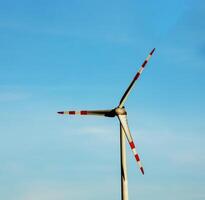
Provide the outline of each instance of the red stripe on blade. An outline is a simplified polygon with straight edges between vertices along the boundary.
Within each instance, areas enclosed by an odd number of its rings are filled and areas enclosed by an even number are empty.
[[[140,160],[140,159],[137,153],[135,156],[135,157],[138,163]]]
[[[69,111],[70,116],[71,115],[75,115],[75,111]]]
[[[143,69],[144,68],[148,61],[146,59],[142,65]]]
[[[135,77],[134,80],[137,80],[139,78],[140,74],[139,72],[138,72]]]
[[[133,144],[133,141],[129,143],[132,150],[133,149],[135,148],[134,142]]]
[[[87,115],[87,111],[81,111],[80,114],[83,115]]]
[[[154,52],[155,50],[155,47],[150,53],[151,56]]]
[[[144,175],[144,170],[142,166],[140,169],[143,175]]]

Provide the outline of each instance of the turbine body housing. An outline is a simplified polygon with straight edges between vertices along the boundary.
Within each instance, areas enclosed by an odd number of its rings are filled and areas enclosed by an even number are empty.
[[[127,113],[124,107],[122,108],[117,107],[115,110],[116,115],[127,115]]]

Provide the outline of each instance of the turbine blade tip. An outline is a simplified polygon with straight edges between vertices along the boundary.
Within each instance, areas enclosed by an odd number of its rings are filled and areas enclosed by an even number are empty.
[[[154,52],[155,50],[155,47],[150,53],[151,56]]]
[[[60,114],[64,114],[64,112],[62,111],[60,111],[56,113]]]
[[[142,166],[140,169],[143,175],[144,175],[144,170]]]

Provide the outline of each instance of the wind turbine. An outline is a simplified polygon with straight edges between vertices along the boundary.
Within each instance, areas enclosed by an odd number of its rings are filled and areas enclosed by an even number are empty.
[[[62,111],[58,112],[58,114],[79,115],[92,115],[96,116],[113,117],[117,116],[119,120],[120,124],[120,146],[121,166],[121,199],[124,200],[128,200],[128,182],[127,176],[126,155],[126,150],[125,137],[127,138],[128,142],[137,162],[137,163],[142,174],[144,175],[144,170],[137,151],[136,150],[134,142],[128,125],[127,117],[127,113],[125,108],[124,105],[135,83],[138,79],[143,71],[145,67],[155,50],[155,48],[154,48],[143,63],[132,81],[125,92],[120,101],[118,106],[116,108],[108,110],[92,110],[72,111]]]

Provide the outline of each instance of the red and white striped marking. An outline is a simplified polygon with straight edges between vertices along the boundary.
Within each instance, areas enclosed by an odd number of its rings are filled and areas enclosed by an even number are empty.
[[[136,150],[135,145],[133,141],[132,141],[130,142],[129,143],[131,148],[133,153],[134,153],[134,155],[138,165],[139,165],[139,167],[143,175],[144,175],[144,170],[141,163],[139,156]]]
[[[139,70],[134,78],[135,82],[137,80],[143,71],[146,65],[151,57],[155,50],[155,47],[150,53],[146,59],[141,66]]]
[[[140,171],[141,169],[142,174],[144,174],[144,170],[141,163],[139,156],[136,150],[135,145],[133,141],[133,139],[128,126],[127,117],[126,115],[118,115],[118,117],[123,128],[125,133],[130,146],[132,151],[134,155],[138,165],[139,165]]]
[[[145,67],[145,66],[148,62],[155,50],[155,47],[150,53],[146,59],[143,63],[135,76],[125,92],[121,99],[119,104],[119,108],[121,108],[125,105],[124,104],[128,97],[130,93],[130,92],[134,85],[137,79],[139,78]]]
[[[87,115],[88,113],[89,112],[84,110],[82,111],[62,111],[58,112],[58,114],[62,114],[75,115]]]

